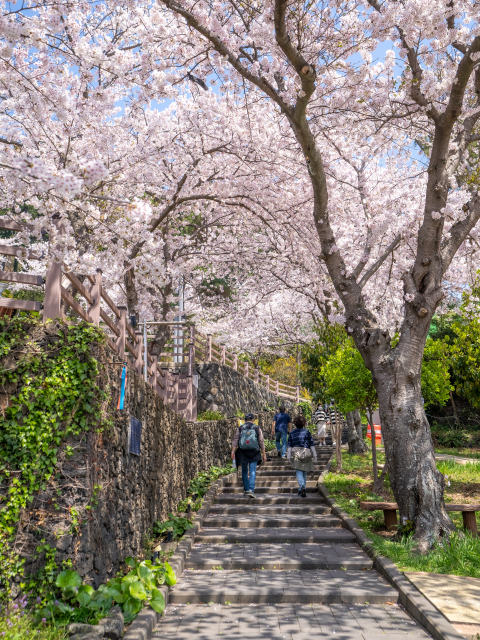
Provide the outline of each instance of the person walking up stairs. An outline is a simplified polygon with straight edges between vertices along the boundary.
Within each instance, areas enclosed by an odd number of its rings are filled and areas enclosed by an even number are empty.
[[[305,498],[299,497],[295,471],[286,459],[276,456],[258,469],[255,502],[243,495],[242,481],[233,479],[224,486],[212,505],[187,559],[184,571],[169,596],[169,603],[152,636],[156,640],[241,640],[245,638],[268,640],[309,640],[313,638],[348,640],[427,640],[428,634],[397,605],[398,593],[372,568],[372,561],[356,543],[354,535],[341,527],[341,520],[334,516],[317,491],[316,482],[334,451],[332,446],[317,447],[314,478],[306,481]]]

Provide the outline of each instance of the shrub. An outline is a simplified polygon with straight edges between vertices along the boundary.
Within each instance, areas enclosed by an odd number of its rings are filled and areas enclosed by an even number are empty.
[[[207,410],[207,411],[198,414],[197,416],[197,420],[198,422],[205,421],[210,421],[221,420],[225,419],[225,415],[218,411]]]
[[[160,537],[170,531],[174,540],[182,537],[187,530],[193,527],[192,520],[181,516],[174,516],[173,513],[169,513],[167,520],[163,522],[157,521],[153,527],[153,534]]]

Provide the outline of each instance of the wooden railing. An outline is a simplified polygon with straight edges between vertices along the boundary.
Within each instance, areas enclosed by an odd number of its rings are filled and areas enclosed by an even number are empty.
[[[62,318],[68,322],[69,318],[62,312],[62,301],[85,321],[102,327],[105,332],[108,346],[143,377],[174,411],[189,421],[195,421],[197,416],[197,402],[194,372],[195,360],[218,363],[229,366],[278,396],[299,403],[300,387],[286,385],[265,375],[257,368],[250,368],[248,362],[239,361],[237,353],[227,351],[226,346],[215,342],[210,334],[205,336],[196,331],[194,325],[188,328],[187,341],[184,335],[185,331],[183,322],[162,323],[174,329],[182,329],[183,338],[178,339],[174,349],[170,339],[165,346],[166,350],[158,356],[148,354],[145,326],[142,333],[142,324],[136,329],[129,321],[126,307],[116,306],[102,285],[102,273],[99,269],[95,276],[86,276],[83,282],[71,271],[66,270],[61,263],[54,262],[47,271],[45,280],[40,276],[0,270],[0,281],[46,287],[44,303],[0,297],[0,312],[14,310],[43,312],[43,320]],[[0,218],[0,229],[15,231],[30,229],[29,225],[21,225],[6,218]],[[15,257],[22,247],[0,245],[0,254]],[[66,288],[70,283],[84,300],[83,306]],[[29,249],[28,256],[32,259],[42,260],[43,256]],[[60,237],[64,230],[61,220],[55,220]]]
[[[298,404],[300,397],[300,386],[285,385],[277,380],[272,380],[269,375],[263,373],[257,368],[250,367],[248,361],[239,361],[237,353],[227,351],[225,345],[216,343],[209,333],[205,336],[195,331],[193,342],[195,349],[194,357],[197,361],[214,362],[232,367],[234,370],[238,371],[256,383],[261,385],[279,397],[294,401]]]
[[[69,318],[62,312],[62,301],[67,305],[84,321],[97,325],[101,325],[106,334],[107,344],[117,355],[140,375],[144,376],[146,381],[165,402],[177,413],[189,421],[195,421],[197,416],[197,400],[193,380],[193,358],[188,364],[188,372],[172,371],[162,365],[157,356],[152,356],[147,352],[143,334],[134,328],[127,317],[127,308],[114,303],[102,285],[102,273],[99,269],[95,276],[86,276],[87,284],[82,283],[72,271],[67,271],[61,263],[54,262],[47,271],[45,280],[40,276],[18,273],[10,271],[0,271],[0,281],[41,286],[45,284],[45,296],[44,303],[0,297],[0,310],[15,310],[43,312],[43,321],[61,318],[68,322]],[[22,226],[8,219],[0,218],[0,229],[18,231],[25,230]],[[0,244],[0,255],[15,256],[20,248]],[[85,306],[75,299],[64,285],[68,286],[68,282],[73,285],[85,302]],[[29,257],[37,260],[43,257],[29,250]],[[58,230],[62,232],[61,221],[58,221]],[[193,346],[189,351],[193,353]]]

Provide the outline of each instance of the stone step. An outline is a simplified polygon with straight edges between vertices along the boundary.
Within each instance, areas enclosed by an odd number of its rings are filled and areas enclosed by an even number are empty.
[[[263,466],[256,471],[257,476],[264,473],[271,474],[279,475],[283,477],[286,473],[287,476],[292,475],[291,473],[292,471],[295,478],[295,470],[290,465],[286,468],[276,467],[263,468]],[[316,464],[313,471],[308,473],[314,473],[318,475],[326,468],[326,465]],[[237,473],[238,477],[241,477],[241,470],[238,470]]]
[[[352,533],[340,527],[334,527],[330,528],[324,527],[314,528],[312,527],[300,529],[284,527],[280,528],[203,528],[195,535],[195,542],[224,543],[230,543],[245,542],[252,543],[256,542],[261,543],[280,543],[284,542],[301,543],[318,543],[322,542],[335,543],[355,543],[355,537]]]
[[[226,493],[218,494],[215,499],[215,504],[220,505],[247,505],[252,508],[255,505],[273,505],[277,504],[306,505],[325,505],[325,499],[317,493],[308,493],[305,499],[298,495],[298,491],[291,495],[278,493],[262,494],[256,495],[255,500],[241,494],[237,495],[231,493],[225,494]]]
[[[290,528],[321,527],[341,527],[341,520],[335,516],[320,514],[307,515],[297,514],[291,515],[265,516],[252,514],[231,516],[212,514],[206,517],[204,521],[204,527],[217,527],[252,528],[275,528],[286,527]]]
[[[255,490],[255,495],[259,494],[278,493],[291,493],[298,494],[298,484],[291,486],[279,484],[267,486],[260,486],[256,485]],[[232,486],[224,486],[221,490],[225,493],[243,494],[244,492],[243,484]],[[306,494],[313,493],[317,494],[316,482],[311,483],[311,487],[307,481]]]
[[[240,544],[208,544],[196,543],[186,561],[186,568],[208,570],[216,569],[233,570],[303,570],[326,569],[348,569],[357,570],[372,569],[373,561],[356,545],[348,544],[303,544],[299,543],[267,544],[250,543]]]
[[[236,505],[214,504],[210,507],[209,513],[219,515],[243,514],[246,513],[256,515],[306,514],[327,514],[331,513],[331,508],[327,506],[303,504],[296,505],[271,505],[259,504],[257,498],[254,500],[249,500],[249,504],[240,504]]]
[[[307,571],[271,571],[267,570],[251,571],[200,571],[186,570],[168,596],[170,604],[203,603],[250,603],[366,603],[373,604],[397,601],[398,593],[374,571],[311,570]]]
[[[392,603],[372,604],[338,603],[324,604],[282,603],[272,604],[207,604],[169,604],[158,622],[151,640],[241,640],[245,638],[255,640],[414,640],[431,640],[431,636],[400,607]]]
[[[287,478],[296,477],[295,470],[293,469],[288,469],[283,471],[279,469],[264,470],[262,468],[257,471],[256,476],[257,478],[261,477],[266,479],[273,478]],[[240,476],[240,472],[238,475]]]
[[[298,488],[298,484],[297,479],[292,477],[288,477],[284,480],[278,479],[268,479],[268,477],[265,479],[258,479],[255,483],[255,487],[278,487],[289,486]],[[234,481],[225,482],[223,487],[234,487],[239,486],[243,487],[243,482],[240,478]],[[307,479],[306,487],[316,487],[316,480]]]

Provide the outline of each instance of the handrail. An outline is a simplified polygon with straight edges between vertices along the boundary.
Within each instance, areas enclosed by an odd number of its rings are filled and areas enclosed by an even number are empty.
[[[295,386],[287,385],[276,380],[272,380],[269,375],[262,372],[257,368],[252,370],[247,363],[241,363],[236,352],[228,352],[224,345],[220,345],[213,340],[211,334],[203,335],[196,330],[194,343],[196,349],[201,352],[205,362],[217,362],[228,365],[231,363],[233,369],[239,371],[246,377],[258,384],[262,383],[270,391],[278,396],[293,400],[298,403],[300,399],[300,386]],[[243,371],[239,368],[243,365]]]
[[[147,373],[146,381],[166,404],[188,421],[196,421],[197,413],[197,399],[193,379],[193,369],[194,349],[187,348],[187,353],[191,354],[188,364],[190,375],[170,371],[159,363],[157,356],[151,356],[145,348],[141,334],[136,335],[134,327],[128,321],[126,307],[118,307],[112,300],[102,285],[102,275],[100,269],[95,276],[87,275],[84,285],[77,275],[58,262],[53,262],[47,271],[45,280],[40,276],[29,274],[12,274],[0,271],[0,280],[37,285],[45,284],[45,299],[44,303],[0,297],[0,308],[15,309],[40,312],[43,308],[43,321],[66,318],[62,311],[62,301],[86,322],[99,326],[101,320],[104,325],[102,329],[106,331],[106,345],[118,355],[120,361],[135,369],[139,375],[145,375],[145,361]],[[39,259],[43,258],[22,247],[0,244],[0,254],[16,256],[18,250],[27,251],[30,258]],[[66,289],[62,286],[63,275],[70,281],[85,302],[81,303]],[[5,218],[0,218],[0,228],[20,232],[24,227]],[[59,243],[64,232],[64,226],[60,219],[52,220],[58,229]],[[113,319],[101,306],[102,299],[113,313]],[[91,288],[86,288],[87,281],[91,282]],[[165,353],[160,356],[170,356],[174,354]],[[182,345],[182,355],[185,350]]]

